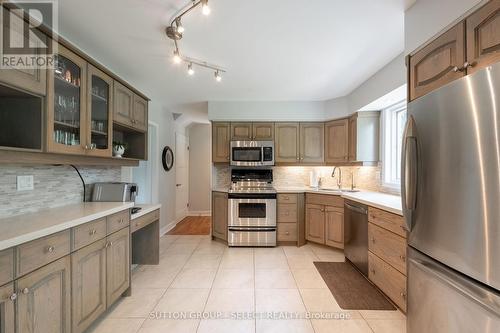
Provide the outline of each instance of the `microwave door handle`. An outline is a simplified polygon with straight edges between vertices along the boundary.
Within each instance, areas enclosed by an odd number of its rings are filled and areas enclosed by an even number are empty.
[[[402,197],[402,206],[407,230],[411,232],[413,225],[413,216],[416,209],[417,201],[418,175],[418,143],[416,125],[413,116],[409,117],[405,130],[402,151],[401,175]]]

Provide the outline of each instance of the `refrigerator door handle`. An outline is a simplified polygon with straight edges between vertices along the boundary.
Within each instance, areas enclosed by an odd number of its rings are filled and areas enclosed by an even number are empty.
[[[418,148],[416,124],[413,116],[410,116],[405,129],[402,151],[402,157],[401,168],[402,206],[406,224],[406,228],[411,231],[413,224],[413,214],[416,208],[417,202],[418,172]]]
[[[417,267],[458,292],[477,303],[485,309],[492,312],[496,317],[500,312],[500,295],[497,293],[473,283],[467,279],[454,273],[447,268],[442,267],[439,265],[425,259],[417,258],[409,258],[409,262]]]

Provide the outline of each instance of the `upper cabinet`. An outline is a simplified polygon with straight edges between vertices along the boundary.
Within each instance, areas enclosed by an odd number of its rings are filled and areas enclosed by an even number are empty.
[[[212,125],[212,161],[215,163],[229,163],[230,159],[230,146],[231,132],[230,123],[224,122],[213,122]]]
[[[252,130],[252,123],[250,122],[244,122],[240,123],[231,123],[230,127],[231,131],[231,140],[234,141],[239,141],[252,140],[253,135]]]
[[[0,69],[0,82],[33,93],[44,96],[46,95],[47,73],[45,69],[37,68],[39,69],[21,69],[14,68],[10,69]],[[24,29],[23,22],[20,18],[18,19],[11,19],[10,24],[6,24],[7,20],[2,20],[3,36],[9,36],[11,41],[26,42],[26,37],[23,33]],[[36,43],[38,45],[41,43],[45,43],[49,45],[47,36],[40,34],[36,41],[30,40],[29,43]],[[39,55],[41,48],[37,48]],[[3,10],[8,11],[4,6]]]
[[[467,18],[466,22],[467,54],[467,60],[468,64],[467,73],[469,74],[499,61],[500,61],[500,1],[494,0],[489,2],[484,6]]]
[[[352,115],[349,119],[348,159],[351,164],[352,163],[367,165],[375,165],[380,159],[379,153],[380,123],[380,111],[367,111],[365,112],[358,112]]]
[[[341,119],[328,122],[325,125],[325,137],[326,135],[325,144],[325,160],[327,164],[332,163],[344,163],[348,162],[349,138],[349,119]]]
[[[300,128],[299,123],[275,123],[275,163],[299,163],[300,159],[299,154],[299,146]]]
[[[115,103],[114,104],[114,122],[118,124],[123,125],[136,130],[143,131],[147,131],[148,109],[147,101],[119,82],[115,81],[114,86]]]
[[[409,76],[409,100],[411,101],[466,75],[473,73],[492,64],[500,61],[500,0],[491,0],[483,6],[452,28],[438,37],[427,45],[410,56],[408,64]]]
[[[87,77],[87,62],[83,59],[60,44],[56,57],[55,68],[48,71],[47,110],[47,152],[76,154],[83,155],[91,147],[89,138],[87,134],[88,119],[86,111],[87,107],[87,95],[86,91]]]
[[[113,79],[100,70],[89,64],[87,79],[88,84],[87,95],[87,111],[88,116],[87,123],[91,125],[87,127],[87,135],[90,146],[88,152],[90,155],[103,156],[111,156],[112,144],[113,87]]]
[[[261,141],[272,141],[274,138],[274,123],[264,122],[239,122],[235,123],[231,123],[231,140],[236,141],[256,140]]]
[[[252,126],[253,140],[266,141],[273,141],[274,139],[274,123],[266,122],[258,122],[256,123],[252,123]]]
[[[300,163],[320,164],[324,163],[324,123],[300,123]]]
[[[448,83],[465,75],[464,71],[460,70],[465,62],[465,42],[464,38],[465,30],[465,24],[462,22],[452,28],[422,49],[410,57],[409,66],[410,73],[409,78],[409,88],[410,100],[420,97]]]

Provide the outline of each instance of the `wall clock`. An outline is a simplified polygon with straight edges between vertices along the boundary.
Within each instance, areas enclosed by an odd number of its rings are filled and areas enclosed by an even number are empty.
[[[162,161],[163,167],[165,171],[168,171],[172,169],[174,162],[174,155],[172,150],[169,146],[165,146],[162,153]]]

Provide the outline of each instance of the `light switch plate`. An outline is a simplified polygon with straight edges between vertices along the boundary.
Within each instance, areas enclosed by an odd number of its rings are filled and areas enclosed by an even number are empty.
[[[34,179],[33,175],[29,175],[25,176],[17,176],[17,190],[20,191],[33,190],[34,188]]]

